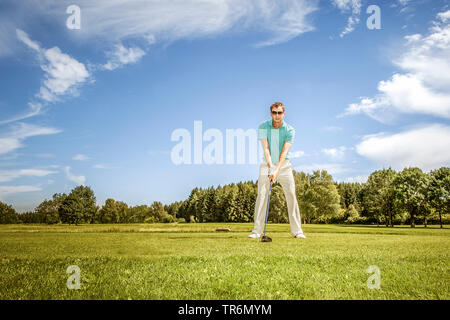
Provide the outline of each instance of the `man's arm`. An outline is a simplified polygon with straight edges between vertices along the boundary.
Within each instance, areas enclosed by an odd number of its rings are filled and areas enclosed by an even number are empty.
[[[282,166],[284,162],[288,152],[290,149],[292,145],[292,143],[286,141],[283,146],[281,154],[278,162],[273,173],[270,177],[270,178],[273,182],[278,177],[279,171]]]
[[[270,169],[273,165],[270,152],[268,140],[266,139],[260,139],[260,140],[262,144],[263,149],[266,161],[267,164]]]
[[[277,166],[278,170],[279,169],[283,166],[282,165],[284,162],[288,152],[290,149],[292,145],[292,143],[286,141],[283,146]]]

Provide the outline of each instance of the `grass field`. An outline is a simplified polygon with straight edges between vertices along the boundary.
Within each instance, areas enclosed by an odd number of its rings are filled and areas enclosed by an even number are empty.
[[[149,224],[56,226],[38,225],[0,225],[0,299],[450,299],[450,229],[436,226],[410,228],[406,226],[391,228],[373,226],[303,225],[307,239],[294,239],[290,234],[288,224],[269,225],[268,233],[273,239],[273,243],[263,243],[247,238],[253,224]],[[70,264],[80,267],[81,289],[68,290],[66,284],[69,275],[65,272]],[[371,275],[365,271],[371,265],[379,266],[381,279],[380,289],[369,289],[366,282]],[[215,232],[217,226],[231,227],[231,232]]]

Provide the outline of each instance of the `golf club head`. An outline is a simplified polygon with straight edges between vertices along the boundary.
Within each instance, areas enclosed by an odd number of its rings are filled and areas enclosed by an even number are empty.
[[[261,238],[261,242],[272,242],[272,240],[269,236],[263,235]]]

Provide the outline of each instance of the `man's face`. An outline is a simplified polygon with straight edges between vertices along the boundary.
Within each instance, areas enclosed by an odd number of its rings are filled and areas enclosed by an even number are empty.
[[[280,105],[279,107],[273,108],[272,107],[271,115],[274,122],[278,123],[282,121],[285,114],[282,107]]]

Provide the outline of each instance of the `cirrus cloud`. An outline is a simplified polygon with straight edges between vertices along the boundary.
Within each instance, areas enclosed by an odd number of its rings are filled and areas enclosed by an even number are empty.
[[[57,173],[57,171],[54,171],[42,169],[38,169],[32,168],[33,169],[29,169],[7,170],[0,170],[0,182],[6,182],[19,178],[23,176],[32,176],[41,177]]]
[[[55,134],[61,132],[62,130],[54,128],[48,127],[44,127],[21,122],[12,126],[12,130],[0,137],[0,155],[9,153],[23,146],[22,141],[28,138],[33,136]]]
[[[255,46],[268,46],[288,41],[305,32],[312,31],[314,27],[309,19],[309,15],[318,9],[318,0],[250,0],[246,1],[236,0],[208,0],[204,1],[192,0],[179,1],[175,0],[150,0],[146,1],[136,0],[123,1],[119,0],[78,0],[76,4],[82,9],[82,25],[78,33],[79,37],[94,38],[100,38],[115,42],[127,39],[142,39],[151,45],[155,42],[169,43],[182,39],[192,39],[219,35],[229,31],[233,32],[252,31],[262,32],[268,35],[267,39],[256,43]],[[42,0],[46,15],[58,15],[65,10],[69,2],[50,0]]]

